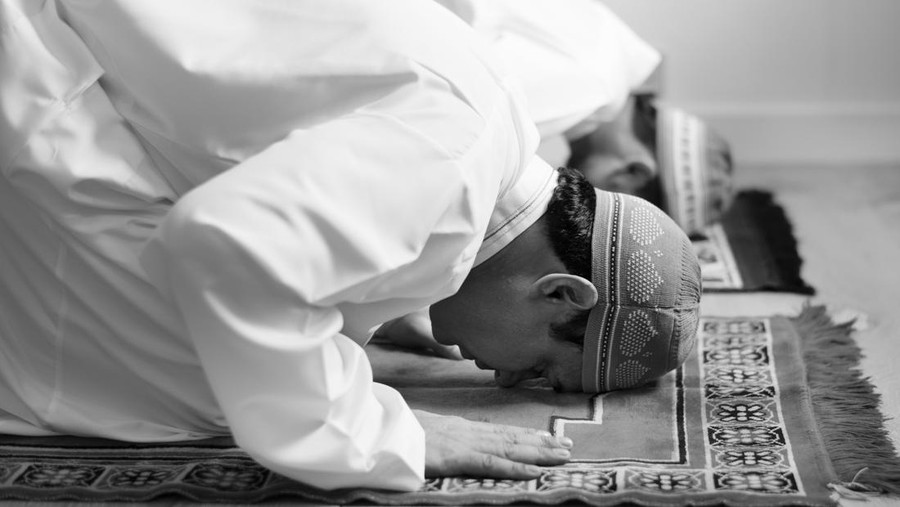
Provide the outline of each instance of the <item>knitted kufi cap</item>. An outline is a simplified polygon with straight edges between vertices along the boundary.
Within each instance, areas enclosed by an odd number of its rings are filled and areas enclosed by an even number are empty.
[[[661,107],[657,109],[657,152],[662,185],[662,208],[689,234],[701,233],[705,227],[719,220],[733,200],[733,170],[729,146],[724,140],[697,117],[677,108]]]
[[[693,347],[698,324],[701,284],[699,264],[687,236],[673,220],[652,204],[637,197],[596,189],[596,202],[592,243],[592,281],[598,292],[598,302],[590,313],[585,335],[582,377],[582,387],[585,392],[603,392],[638,386],[659,377],[676,368],[685,360]]]

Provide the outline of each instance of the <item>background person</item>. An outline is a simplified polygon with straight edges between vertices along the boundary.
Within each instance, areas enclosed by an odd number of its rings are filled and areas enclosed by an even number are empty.
[[[436,0],[469,24],[523,84],[529,111],[541,134],[540,154],[552,165],[577,168],[598,188],[641,196],[663,208],[690,234],[701,234],[706,226],[717,221],[733,201],[733,162],[729,144],[701,119],[680,109],[656,104],[652,95],[640,92],[662,61],[661,55],[599,0]]]

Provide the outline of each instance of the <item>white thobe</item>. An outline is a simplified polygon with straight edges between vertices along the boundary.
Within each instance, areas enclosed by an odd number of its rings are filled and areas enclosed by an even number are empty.
[[[0,433],[89,435],[136,441],[167,441],[230,433],[260,463],[282,474],[324,488],[355,486],[406,489],[419,488],[424,474],[424,434],[397,392],[374,381],[362,346],[378,324],[442,299],[455,292],[473,265],[494,254],[541,215],[555,183],[555,172],[534,155],[538,136],[517,90],[465,23],[431,2],[350,0],[241,2],[230,0],[81,1],[0,0],[0,409]]]

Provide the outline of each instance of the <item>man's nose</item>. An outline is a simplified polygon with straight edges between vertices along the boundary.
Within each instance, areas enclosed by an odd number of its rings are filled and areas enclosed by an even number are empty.
[[[541,377],[540,373],[534,370],[511,371],[495,370],[495,380],[497,384],[503,387],[512,387],[522,381],[534,378]]]

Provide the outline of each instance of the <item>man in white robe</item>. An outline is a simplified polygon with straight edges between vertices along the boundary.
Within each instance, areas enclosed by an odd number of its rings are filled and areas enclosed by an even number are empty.
[[[0,16],[0,361],[0,432],[31,435],[73,434],[137,441],[171,441],[229,434],[265,467],[319,487],[419,488],[425,473],[529,478],[541,474],[538,466],[565,463],[570,443],[531,429],[502,428],[412,411],[392,388],[374,383],[362,346],[381,323],[440,302],[434,334],[512,380],[541,374],[562,388],[598,389],[582,380],[580,347],[547,338],[547,328],[576,311],[591,311],[598,302],[597,282],[570,274],[550,247],[541,220],[557,184],[557,173],[534,155],[539,138],[515,83],[466,25],[432,3],[407,0],[374,3],[362,0],[261,2],[160,0],[152,2],[2,0]],[[455,337],[454,314],[473,335]],[[674,256],[662,266],[685,264]],[[468,299],[453,298],[463,286]]]

